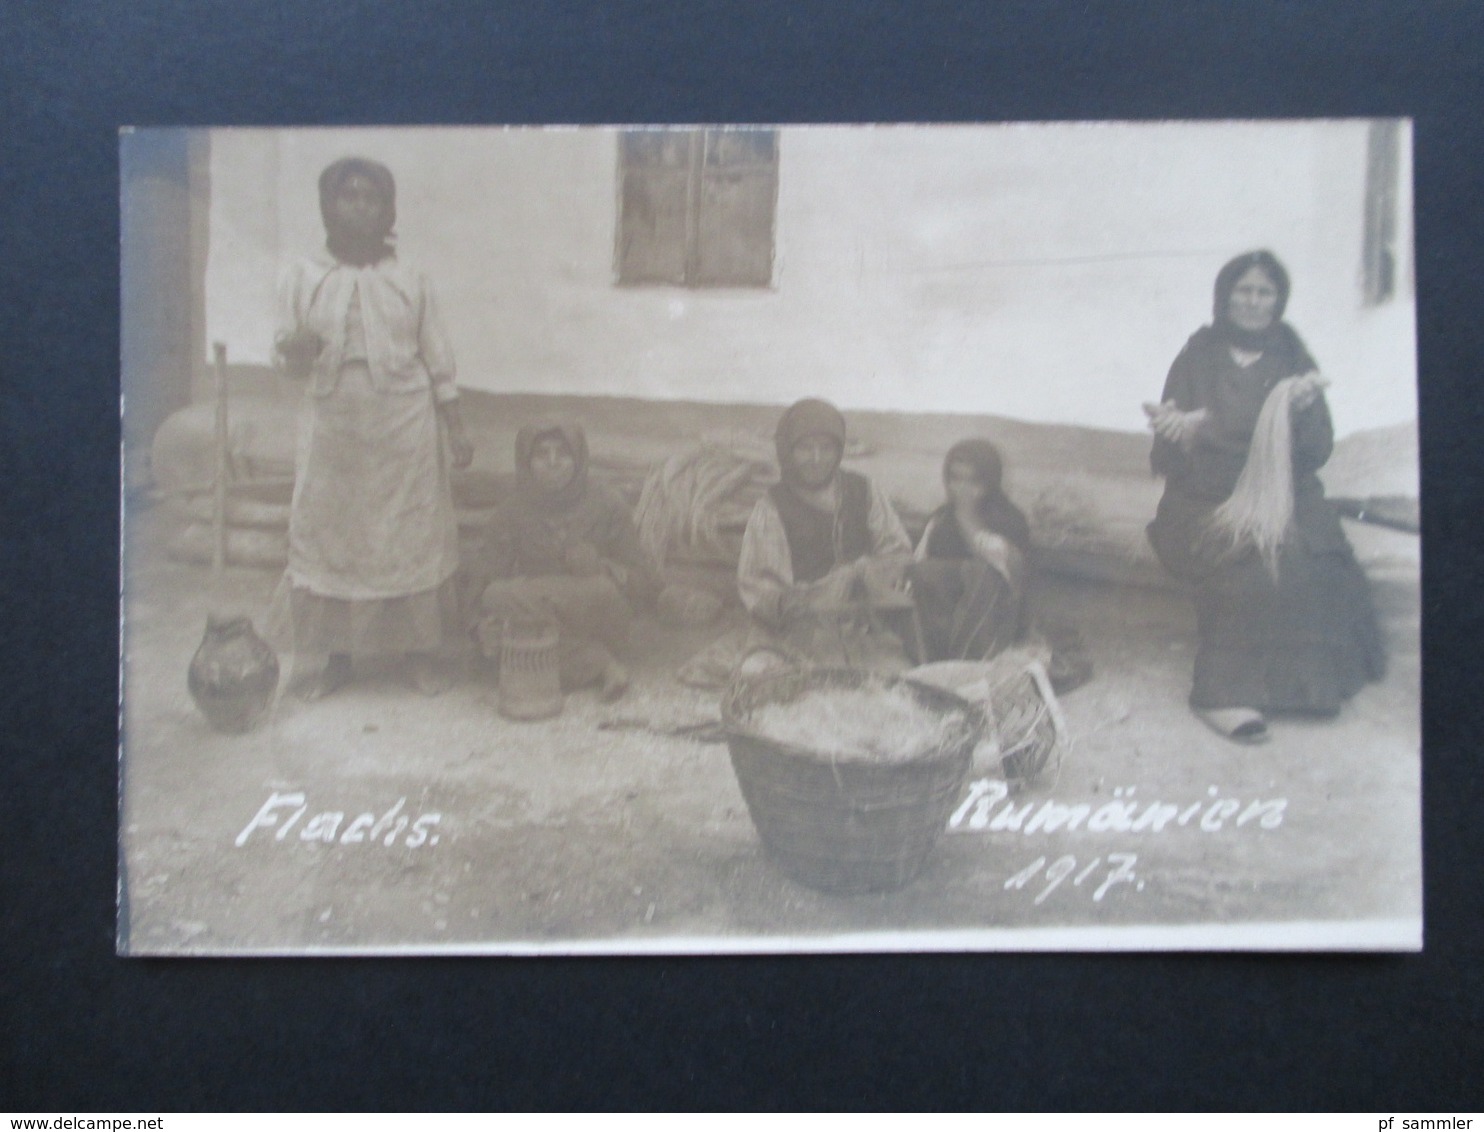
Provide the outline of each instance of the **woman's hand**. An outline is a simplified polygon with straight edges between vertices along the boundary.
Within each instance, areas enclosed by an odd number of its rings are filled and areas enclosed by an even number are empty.
[[[1314,370],[1295,379],[1290,405],[1292,411],[1301,411],[1307,408],[1317,400],[1329,383],[1318,371]]]
[[[290,377],[301,380],[309,377],[314,364],[325,345],[324,339],[315,331],[306,327],[302,327],[294,331],[280,336],[275,344],[275,348],[283,363],[284,370]]]
[[[1019,548],[997,533],[986,531],[973,537],[971,544],[976,555],[1000,574],[1015,590],[1019,590],[1024,575],[1025,557]]]
[[[545,594],[530,592],[526,587],[511,584],[521,579],[504,579],[491,582],[483,591],[481,606],[488,613],[498,613],[495,617],[486,616],[484,622],[493,628],[505,619],[536,624],[551,622],[555,619],[555,611],[550,599]]]
[[[825,577],[797,589],[803,589],[807,595],[810,608],[816,611],[837,610],[844,608],[853,601],[858,587],[861,586],[866,560],[860,559],[853,562],[835,567]]]
[[[815,596],[806,588],[798,586],[790,586],[777,593],[775,622],[772,627],[779,630],[785,630],[795,622],[811,613],[815,607]]]
[[[1198,433],[1208,416],[1207,409],[1182,411],[1172,401],[1159,404],[1145,403],[1143,407],[1149,419],[1149,425],[1156,435],[1188,453],[1193,449]]]
[[[980,514],[977,500],[954,500],[952,504],[952,512],[956,523],[960,531],[966,538],[971,539],[976,535],[988,529]]]
[[[974,551],[982,558],[992,563],[997,563],[1005,559],[1011,549],[1011,544],[1003,536],[988,530],[983,530],[973,535],[969,541]]]
[[[439,411],[445,424],[453,467],[457,470],[467,469],[473,461],[474,450],[463,425],[457,401],[445,401],[439,403]]]
[[[883,555],[863,559],[862,579],[867,598],[874,603],[891,604],[892,600],[906,592],[907,570],[911,560],[907,555]]]
[[[779,609],[786,618],[815,613],[837,612],[849,606],[855,598],[856,591],[862,584],[867,560],[863,558],[834,568],[822,578],[812,582],[793,585],[784,590]]]

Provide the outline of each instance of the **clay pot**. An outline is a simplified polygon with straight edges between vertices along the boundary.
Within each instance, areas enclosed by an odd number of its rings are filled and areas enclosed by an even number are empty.
[[[205,634],[188,670],[188,687],[196,704],[213,728],[221,732],[238,733],[248,731],[262,719],[273,699],[279,679],[279,662],[272,648],[255,633],[250,618],[243,616],[224,618],[209,614]]]

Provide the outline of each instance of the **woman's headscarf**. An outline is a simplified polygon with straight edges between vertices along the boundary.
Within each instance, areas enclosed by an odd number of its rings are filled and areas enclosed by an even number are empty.
[[[394,176],[385,165],[366,158],[353,156],[337,160],[323,170],[318,181],[320,210],[326,228],[328,249],[340,260],[360,266],[371,265],[392,252],[391,236],[396,216],[396,192]],[[332,208],[333,200],[352,176],[361,176],[369,181],[384,203],[385,217],[384,231],[369,242],[352,238],[337,229]]]
[[[572,506],[582,498],[587,488],[589,456],[585,434],[581,426],[566,420],[547,418],[520,428],[516,437],[516,471],[519,490],[526,501],[539,507],[562,509]],[[558,492],[547,492],[538,487],[531,474],[531,465],[538,440],[555,435],[563,441],[572,455],[575,467],[571,480]]]
[[[1213,327],[1223,341],[1240,349],[1266,351],[1277,345],[1288,345],[1298,337],[1282,320],[1290,294],[1290,277],[1281,262],[1269,251],[1262,249],[1248,252],[1236,257],[1223,266],[1216,277],[1213,299]],[[1271,281],[1278,294],[1271,324],[1261,331],[1246,330],[1233,323],[1230,316],[1230,300],[1238,281],[1252,268],[1258,268]]]
[[[823,400],[810,398],[798,401],[784,412],[775,430],[775,441],[781,476],[784,483],[790,486],[799,486],[792,458],[792,449],[800,440],[812,435],[824,435],[836,441],[843,457],[846,437],[846,423],[844,417],[835,406]]]
[[[943,477],[946,486],[951,466],[958,462],[973,468],[976,481],[986,489],[979,502],[979,516],[987,528],[1005,538],[1023,552],[1030,550],[1030,530],[1028,522],[1021,510],[1004,493],[1002,484],[1003,468],[1001,456],[996,446],[986,439],[970,438],[955,443],[946,454],[943,466]],[[951,503],[944,507],[945,514],[951,510]],[[946,526],[940,522],[938,530]],[[929,553],[936,549],[930,545]]]
[[[1269,251],[1263,249],[1245,253],[1234,258],[1221,268],[1215,280],[1211,330],[1214,340],[1222,345],[1274,355],[1287,375],[1304,374],[1317,368],[1300,336],[1283,318],[1291,290],[1290,277],[1281,262]],[[1272,322],[1263,331],[1249,331],[1236,326],[1230,319],[1230,300],[1238,281],[1254,266],[1266,274],[1278,292]]]

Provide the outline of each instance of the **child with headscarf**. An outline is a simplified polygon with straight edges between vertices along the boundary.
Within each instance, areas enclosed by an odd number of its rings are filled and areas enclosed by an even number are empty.
[[[738,568],[739,595],[759,631],[756,636],[783,654],[836,663],[852,661],[841,622],[900,589],[912,546],[889,500],[867,476],[841,468],[846,442],[846,422],[837,408],[823,400],[805,399],[788,408],[779,422],[775,436],[781,479],[756,504],[745,529]]]
[[[457,528],[450,487],[450,467],[467,467],[473,454],[459,414],[454,358],[427,278],[400,260],[394,249],[395,181],[385,165],[352,156],[329,165],[319,179],[319,204],[328,239],[321,252],[292,266],[281,283],[276,354],[287,375],[307,382],[299,431],[286,578],[296,652],[329,657],[321,673],[304,688],[308,699],[331,693],[351,680],[354,654],[405,653],[413,685],[434,695],[451,682],[436,658],[458,627],[455,575],[458,565]]]
[[[625,648],[636,608],[651,607],[660,588],[659,572],[640,545],[631,513],[609,489],[590,480],[588,447],[582,428],[569,422],[548,419],[520,429],[516,439],[516,487],[513,495],[492,517],[479,555],[467,570],[480,605],[478,635],[485,654],[496,657],[505,624],[557,625],[559,678],[565,691],[597,685],[604,700],[615,700],[626,690],[630,677],[616,655]]]
[[[945,459],[943,475],[947,501],[929,517],[909,573],[930,660],[988,660],[1016,641],[1025,627],[1025,580],[1031,533],[1025,516],[1003,491],[1001,454],[989,440],[967,439],[952,445]]]

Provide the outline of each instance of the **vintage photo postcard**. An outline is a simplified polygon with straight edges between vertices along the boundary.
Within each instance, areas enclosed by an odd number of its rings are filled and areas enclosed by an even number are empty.
[[[1415,950],[1421,947],[1419,533],[1410,122],[1398,120],[798,127],[131,129],[121,135],[124,496],[118,951],[125,955],[650,953],[989,950]]]

